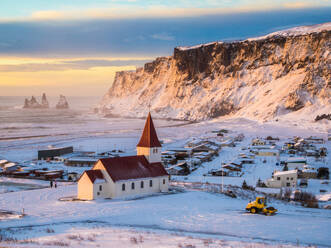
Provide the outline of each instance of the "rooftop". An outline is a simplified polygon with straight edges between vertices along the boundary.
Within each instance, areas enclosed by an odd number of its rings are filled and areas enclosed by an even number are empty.
[[[286,171],[276,171],[274,172],[274,176],[285,175],[293,174],[297,174],[297,170],[290,170]]]
[[[114,182],[122,180],[126,180],[144,178],[156,177],[163,176],[167,176],[168,174],[161,163],[149,163],[145,156],[141,155],[142,156],[134,156],[120,157],[100,159],[99,161],[101,162],[110,176]]]
[[[88,177],[91,181],[93,183],[98,179],[104,179],[103,175],[101,171],[102,170],[86,170],[85,172]]]

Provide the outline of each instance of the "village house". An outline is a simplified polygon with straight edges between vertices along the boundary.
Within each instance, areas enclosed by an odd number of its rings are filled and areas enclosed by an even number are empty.
[[[39,150],[38,153],[38,160],[52,160],[55,158],[53,157],[61,156],[61,155],[73,153],[73,147],[71,146],[67,146],[69,147],[58,147],[60,148],[52,147],[48,148],[50,149],[43,150]]]
[[[4,167],[5,163],[6,164],[10,162],[7,160],[0,160],[0,167]]]
[[[275,171],[272,178],[267,180],[266,182],[266,186],[272,188],[292,187],[296,187],[297,185],[297,178],[298,178],[297,174],[297,170],[291,170],[287,171]]]
[[[168,168],[167,167],[167,172],[171,175],[186,175],[190,174],[190,170],[188,164],[186,162],[182,162],[180,163],[179,163]]]
[[[252,142],[252,146],[262,146],[266,145],[266,142],[263,140],[256,138],[258,139],[253,139]]]
[[[323,138],[316,137],[312,136],[309,137],[305,139],[305,140],[310,143],[319,144],[324,144],[325,142]]]
[[[169,176],[161,162],[161,144],[158,139],[150,113],[149,112],[142,135],[137,147],[137,155],[133,156],[106,158],[101,159],[96,163],[92,169],[84,172],[78,181],[78,199],[91,200],[99,198],[115,198],[128,197],[151,194],[161,192],[168,192]]]
[[[5,164],[3,168],[3,170],[4,172],[9,173],[17,171],[20,169],[20,166],[15,163],[11,162],[6,164]]]
[[[290,157],[290,159],[289,157],[285,163],[290,171],[290,169],[300,169],[302,170],[307,163],[307,160],[305,158],[301,157]]]
[[[258,156],[279,156],[279,150],[275,149],[260,149],[262,150],[258,150],[257,153]]]

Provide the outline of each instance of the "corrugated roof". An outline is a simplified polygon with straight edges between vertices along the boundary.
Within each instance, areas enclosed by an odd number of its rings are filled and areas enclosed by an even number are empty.
[[[142,156],[134,156],[120,157],[100,159],[99,161],[103,164],[107,172],[114,182],[122,180],[136,179],[143,178],[156,177],[163,176],[167,176],[168,174],[161,163],[149,163],[145,156],[141,155]]]
[[[94,183],[96,179],[104,179],[103,175],[101,171],[102,170],[86,170],[85,172],[91,181],[93,183]]]
[[[156,132],[151,115],[149,112],[143,132],[139,142],[137,145],[137,147],[161,147],[161,144],[157,136]]]

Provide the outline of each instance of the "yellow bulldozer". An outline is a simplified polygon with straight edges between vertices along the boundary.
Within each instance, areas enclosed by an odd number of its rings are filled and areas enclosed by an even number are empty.
[[[278,210],[272,207],[266,207],[267,205],[266,198],[264,197],[256,197],[256,200],[248,203],[246,207],[246,210],[253,214],[259,214],[272,215],[276,213],[277,211]]]

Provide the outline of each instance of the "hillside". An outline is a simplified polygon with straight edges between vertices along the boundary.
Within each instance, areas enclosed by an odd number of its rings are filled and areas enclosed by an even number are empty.
[[[125,71],[117,72],[113,84],[102,100],[98,107],[98,111],[104,115],[140,117],[145,116],[150,106],[154,117],[193,120],[202,120],[225,116],[231,116],[262,120],[274,119],[294,112],[301,118],[314,119],[317,114],[326,114],[331,113],[331,22],[319,25],[300,27],[273,33],[262,37],[248,39],[243,41],[225,42],[217,42],[190,47],[176,47],[172,57],[161,57],[134,71]]]

